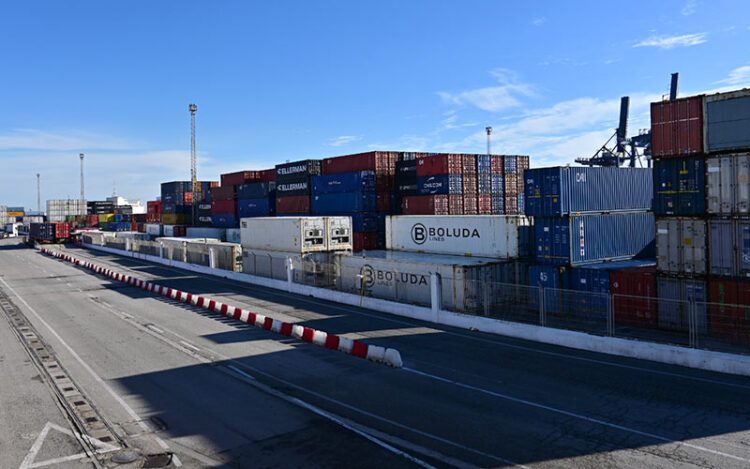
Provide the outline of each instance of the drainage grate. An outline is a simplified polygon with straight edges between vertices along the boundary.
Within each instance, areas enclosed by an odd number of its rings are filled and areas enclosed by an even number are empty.
[[[121,441],[101,417],[89,399],[76,387],[63,367],[57,360],[50,347],[44,343],[36,330],[2,289],[0,289],[0,309],[2,309],[20,341],[26,348],[40,370],[46,374],[47,380],[60,397],[60,400],[66,408],[68,413],[76,422],[76,426],[85,434],[103,442],[122,445]]]

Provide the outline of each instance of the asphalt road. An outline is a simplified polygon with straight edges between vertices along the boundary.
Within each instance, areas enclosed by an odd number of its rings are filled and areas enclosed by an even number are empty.
[[[182,290],[203,294],[269,315],[400,350],[405,367],[398,370],[283,337],[131,288],[27,249],[16,249],[11,239],[0,243],[0,287],[26,316],[121,439],[121,444],[149,454],[170,450],[186,468],[222,464],[232,467],[373,467],[426,466],[493,467],[518,465],[536,467],[750,467],[750,379],[586,352],[450,328],[214,278],[130,259],[76,248],[65,248],[72,254]],[[8,439],[16,459],[23,458],[33,441]],[[0,399],[6,397],[5,374],[0,376]],[[7,418],[12,429],[17,421]]]

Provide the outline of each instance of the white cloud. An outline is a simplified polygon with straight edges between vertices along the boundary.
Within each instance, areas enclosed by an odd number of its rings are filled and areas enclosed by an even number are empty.
[[[746,86],[750,86],[750,65],[738,67],[729,72],[729,76],[725,79],[719,81],[716,83],[721,83],[732,86],[741,87]]]
[[[82,151],[92,149],[124,150],[132,147],[132,144],[120,139],[109,136],[89,132],[73,131],[44,131],[36,129],[13,129],[0,135],[0,150],[40,150],[63,151]]]
[[[444,102],[460,106],[470,105],[489,112],[497,112],[522,105],[520,98],[534,96],[535,92],[533,85],[520,82],[518,76],[515,72],[505,69],[495,69],[489,73],[499,82],[498,86],[485,87],[476,89],[463,91],[458,93],[440,92],[438,94]]]
[[[698,4],[698,0],[688,0],[681,10],[681,14],[684,16],[689,16],[695,13],[697,9]]]
[[[689,47],[701,44],[707,42],[707,33],[695,33],[697,34],[692,34],[672,36],[652,36],[641,41],[633,45],[633,47],[655,47],[663,49],[671,49],[677,47]]]
[[[543,17],[536,17],[532,19],[531,24],[534,26],[539,27],[547,23],[547,18]]]
[[[328,145],[333,147],[337,147],[347,145],[354,142],[361,140],[363,138],[360,136],[349,135],[346,135],[333,138],[328,141]]]

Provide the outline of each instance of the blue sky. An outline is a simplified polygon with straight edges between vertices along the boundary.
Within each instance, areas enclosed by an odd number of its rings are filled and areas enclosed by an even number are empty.
[[[220,172],[268,167],[286,160],[324,157],[376,149],[483,152],[485,125],[495,126],[494,151],[530,154],[533,166],[570,163],[576,156],[587,156],[605,141],[616,125],[620,95],[632,96],[631,131],[648,125],[648,103],[667,93],[671,71],[680,71],[682,94],[750,86],[750,2],[721,0],[529,2],[513,1],[258,1],[136,1],[128,2],[46,1],[6,2],[0,11],[0,104],[0,204],[36,206],[35,173],[42,173],[42,199],[78,196],[78,152],[87,153],[87,198],[110,196],[115,184],[118,194],[146,200],[158,195],[158,182],[189,177],[189,102],[198,103],[199,177],[216,180]]]

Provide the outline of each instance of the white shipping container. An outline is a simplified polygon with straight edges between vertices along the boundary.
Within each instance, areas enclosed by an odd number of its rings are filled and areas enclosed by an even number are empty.
[[[656,236],[657,270],[667,273],[704,275],[707,270],[707,259],[706,255],[707,245],[706,221],[694,218],[661,218],[656,221],[657,232]]]
[[[293,271],[293,282],[302,284],[323,287],[333,286],[336,280],[336,265],[331,253],[325,252],[300,253],[243,249],[242,258],[243,272],[252,275],[286,281],[287,277],[287,261],[291,258]]]
[[[241,242],[243,248],[258,250],[278,251],[304,253],[328,250],[327,242],[326,221],[324,217],[272,217],[242,218],[240,222]]]
[[[353,249],[352,228],[352,221],[351,217],[345,216],[327,216],[326,219],[326,224],[328,251],[350,251]]]
[[[228,228],[230,229],[226,229],[226,241],[228,242],[240,244],[241,242],[241,230],[237,228]]]
[[[163,229],[163,225],[159,224],[145,224],[145,229],[147,234],[155,237],[159,237],[163,235],[164,234]]]
[[[471,258],[456,256],[393,251],[369,251],[365,253],[346,254],[338,255],[338,276],[337,289],[365,296],[424,306],[431,306],[431,273],[440,274],[442,289],[442,306],[447,309],[459,311],[476,311],[481,305],[489,303],[495,295],[498,281],[507,263],[495,259],[475,257]]]
[[[707,211],[712,214],[731,215],[731,214],[746,215],[750,212],[750,154],[744,153],[712,158],[708,158],[706,163],[707,171]]]
[[[186,238],[206,238],[215,239],[223,241],[226,240],[226,229],[222,228],[206,227],[188,227],[186,231]]]
[[[514,258],[519,256],[519,241],[518,226],[529,226],[528,218],[523,216],[480,215],[482,216],[464,215],[462,216],[391,216],[386,218],[386,248],[390,250],[497,258]]]

